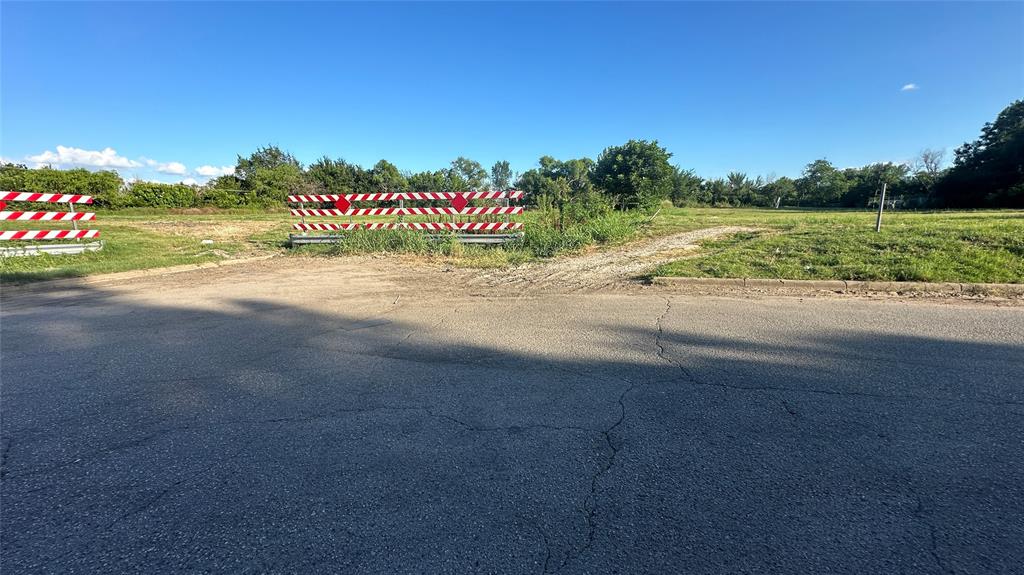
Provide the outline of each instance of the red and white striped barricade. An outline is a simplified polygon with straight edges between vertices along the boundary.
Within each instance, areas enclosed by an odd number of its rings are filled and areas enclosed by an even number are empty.
[[[452,237],[463,243],[503,243],[522,237],[522,222],[512,222],[510,216],[522,214],[523,206],[510,206],[510,200],[522,198],[524,192],[517,190],[503,191],[441,192],[409,192],[350,194],[297,195],[288,196],[289,203],[299,205],[291,208],[291,214],[301,219],[292,227],[302,233],[289,235],[291,245],[336,242],[346,232],[360,230],[400,229],[423,231],[432,239],[442,239]],[[390,222],[354,222],[351,218],[360,216],[397,216],[398,220]],[[405,201],[446,201],[448,206],[406,207]],[[398,206],[384,207],[354,207],[352,202],[398,202]],[[306,218],[333,218],[348,217],[349,222],[309,222]],[[501,205],[481,206],[470,206],[469,201],[494,201]],[[404,221],[405,216],[424,218],[424,221]],[[310,234],[310,232],[328,232],[323,234]]]
[[[90,204],[94,201],[91,196],[72,194],[35,193],[8,191],[0,191],[0,223],[9,221],[24,222],[70,222],[73,229],[60,229],[0,230],[0,241],[76,240],[76,243],[66,243],[39,245],[26,244],[17,246],[0,248],[0,256],[38,255],[43,253],[58,254],[72,254],[100,250],[104,246],[100,240],[82,244],[81,240],[98,238],[101,233],[97,230],[87,230],[79,229],[78,222],[95,220],[95,213],[76,211],[75,204]],[[67,204],[68,211],[18,211],[9,209],[8,202],[19,203],[46,203]]]

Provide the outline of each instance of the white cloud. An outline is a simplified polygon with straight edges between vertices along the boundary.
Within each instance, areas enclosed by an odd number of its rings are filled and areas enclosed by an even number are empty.
[[[235,171],[235,166],[224,166],[218,167],[210,165],[204,165],[195,169],[195,173],[201,176],[208,177],[214,177],[233,174]]]
[[[199,183],[196,179],[189,177],[181,180],[180,183],[188,185],[196,185]]]
[[[186,166],[179,162],[160,162],[150,158],[142,157],[141,159],[146,165],[146,166],[154,168],[157,172],[166,174],[177,175],[185,175],[188,171]]]
[[[900,90],[901,92],[914,91],[918,90],[919,86],[917,84],[913,83],[908,83],[903,86]]]
[[[156,171],[164,174],[183,175],[188,171],[185,165],[179,162],[160,163],[156,168]]]
[[[114,149],[109,147],[99,150],[87,150],[78,148],[61,146],[57,145],[56,152],[48,150],[36,155],[27,156],[27,160],[36,163],[37,167],[42,165],[69,166],[84,166],[108,168],[130,168],[141,167],[142,163],[118,155]]]

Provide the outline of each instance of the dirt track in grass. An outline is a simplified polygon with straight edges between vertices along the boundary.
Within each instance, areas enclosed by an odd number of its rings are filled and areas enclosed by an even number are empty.
[[[569,292],[603,288],[628,281],[651,270],[664,263],[684,257],[696,251],[701,241],[750,230],[754,228],[735,226],[722,226],[691,231],[658,238],[644,240],[610,248],[594,250],[588,253],[567,255],[506,269],[501,269],[475,274],[469,283],[475,286],[494,288],[506,287],[518,290],[535,290]]]

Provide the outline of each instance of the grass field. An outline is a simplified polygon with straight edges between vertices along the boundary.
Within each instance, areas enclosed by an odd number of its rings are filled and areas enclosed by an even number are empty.
[[[660,267],[654,274],[701,277],[750,277],[796,279],[844,279],[1024,283],[1024,211],[979,212],[887,213],[881,234],[873,231],[874,215],[863,211],[777,210],[692,208],[666,208],[647,226],[643,216],[618,214],[559,232],[542,223],[540,214],[525,215],[527,235],[523,242],[502,249],[427,242],[415,234],[391,233],[353,234],[348,242],[333,246],[311,246],[294,251],[283,247],[293,220],[287,212],[190,212],[159,210],[130,210],[99,214],[97,221],[87,226],[102,230],[103,251],[79,255],[0,258],[0,278],[5,282],[19,282],[187,264],[280,253],[330,256],[335,254],[394,251],[441,259],[456,266],[501,267],[598,245],[615,244],[640,236],[657,236],[715,226],[746,226],[753,231],[705,243],[699,253]],[[212,245],[200,244],[203,239],[214,240]]]
[[[654,275],[697,277],[746,277],[755,278],[1024,283],[1024,211],[974,212],[886,213],[881,233],[874,232],[875,214],[861,211],[823,211],[695,209],[670,211],[657,225],[663,230],[720,225],[749,226],[758,230],[704,243],[698,255],[661,266]]]
[[[96,274],[163,267],[184,264],[196,264],[269,253],[280,249],[280,238],[286,237],[288,228],[287,214],[252,212],[191,214],[154,210],[128,211],[97,214],[97,221],[80,223],[81,229],[100,229],[104,247],[101,251],[72,255],[48,255],[0,258],[0,279],[6,282],[19,282],[84,276]],[[5,229],[67,229],[67,224],[49,223],[9,222]],[[203,238],[215,240],[212,245],[202,245]],[[1,247],[18,245],[14,242],[5,242]]]

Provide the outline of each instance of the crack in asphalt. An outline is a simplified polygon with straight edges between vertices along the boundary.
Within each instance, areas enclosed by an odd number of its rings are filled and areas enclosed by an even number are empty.
[[[63,461],[52,465],[46,465],[31,467],[19,472],[11,473],[3,472],[0,477],[6,480],[21,478],[59,470],[112,453],[125,449],[141,446],[167,434],[190,429],[191,425],[184,425],[160,429],[138,438],[114,444],[108,447],[101,448],[79,455],[75,459]],[[6,467],[6,452],[3,459]]]
[[[1002,401],[992,401],[957,398],[941,398],[924,396],[879,394],[857,391],[842,391],[814,388],[799,388],[780,386],[748,386],[704,381],[687,378],[689,383],[693,385],[722,388],[743,391],[764,392],[776,392],[800,394],[817,394],[844,397],[851,397],[892,401],[919,402],[926,401],[958,405],[965,404],[983,405],[993,407],[1012,407],[1024,405],[1024,402],[1010,400]],[[649,381],[650,385],[665,383],[677,382],[679,378]],[[667,361],[680,368],[682,372],[687,373],[675,360],[669,359]],[[1009,409],[1008,413],[1014,415],[1024,415]]]
[[[364,408],[339,408],[323,413],[300,417],[276,418],[257,420],[238,420],[220,423],[221,425],[238,424],[283,423],[305,422],[357,413],[370,413],[380,411],[415,411],[423,413],[430,417],[453,424],[469,432],[518,432],[537,429],[552,431],[568,431],[592,434],[600,432],[611,447],[611,442],[606,432],[578,426],[558,426],[546,424],[513,425],[505,426],[479,426],[450,415],[436,412],[429,406],[378,405]],[[185,484],[205,476],[214,468],[224,464],[224,459],[215,462],[194,473],[179,479],[164,487],[156,494],[119,515],[105,526],[93,537],[74,545],[55,560],[59,561],[94,540],[96,536],[110,531],[118,524],[153,507],[170,494]],[[95,456],[134,446],[140,446],[158,437],[177,431],[189,429],[189,425],[158,430],[144,437],[119,444],[91,454]],[[547,573],[551,558],[551,546],[547,534],[537,525],[544,539],[547,555],[543,566]],[[226,460],[234,459],[252,444],[253,439]],[[66,466],[83,461],[83,457],[62,465]],[[35,470],[36,473],[56,469],[52,468]],[[0,455],[5,455],[6,449]]]
[[[479,426],[445,413],[435,412],[433,407],[420,405],[378,405],[373,407],[355,408],[340,408],[321,413],[299,417],[275,418],[259,421],[255,421],[251,423],[286,423],[305,422],[338,417],[353,413],[371,413],[377,411],[419,411],[432,418],[451,423],[468,431],[475,432],[517,432],[540,429],[552,431],[569,431],[592,434],[601,433],[600,430],[577,426],[559,426],[539,423],[535,424],[494,426]]]
[[[539,523],[532,522],[533,525],[541,535],[545,549],[545,558],[542,567],[541,573],[544,574],[548,573],[549,566],[552,556],[552,551],[550,541],[547,534],[543,528]]]
[[[596,531],[595,518],[597,511],[597,487],[600,480],[613,466],[622,446],[616,447],[612,437],[613,432],[624,422],[626,410],[624,401],[627,394],[634,390],[639,384],[622,379],[630,385],[618,396],[618,404],[620,411],[620,417],[607,429],[599,432],[605,443],[607,456],[602,466],[591,476],[589,492],[584,502],[583,510],[585,523],[587,528],[587,535],[584,544],[574,553],[568,553],[566,557],[553,572],[558,572],[592,547]],[[546,568],[544,573],[549,573]]]
[[[947,573],[952,573],[953,571],[947,568],[938,551],[937,539],[936,535],[937,531],[935,526],[927,519],[927,510],[925,509],[923,501],[920,496],[916,496],[917,504],[914,514],[928,529],[930,542],[929,553],[935,562],[940,572]]]
[[[433,418],[451,423],[471,432],[516,432],[541,429],[552,431],[569,431],[594,434],[601,434],[601,430],[577,426],[559,426],[547,424],[510,425],[502,426],[478,426],[445,413],[436,413],[432,407],[419,405],[404,406],[400,405],[378,405],[369,407],[349,408],[337,408],[324,412],[302,416],[259,419],[235,419],[216,422],[205,422],[205,426],[224,427],[242,425],[256,425],[270,423],[298,423],[333,418],[355,413],[369,413],[377,411],[420,411]],[[32,467],[12,473],[8,469],[9,450],[14,438],[7,439],[5,447],[0,453],[0,479],[8,481],[60,470],[123,450],[143,446],[166,435],[192,429],[194,423],[157,429],[143,436],[78,455],[73,460],[66,460],[55,464]]]
[[[390,355],[395,354],[399,350],[413,338],[420,330],[418,329],[412,329],[397,342],[389,348],[387,354]],[[438,319],[433,325],[429,326],[429,331],[439,330],[444,323],[446,318],[445,314],[441,314]],[[458,307],[453,307],[451,311],[452,314],[458,313]]]
[[[662,323],[671,309],[671,298],[665,297],[666,309],[658,321],[658,336],[656,342],[659,357],[669,364],[674,366],[682,373],[689,384],[700,386],[714,387],[744,391],[765,392],[776,392],[802,394],[818,394],[845,397],[858,397],[884,400],[913,401],[930,401],[960,404],[966,403],[999,407],[1006,407],[1024,405],[1024,402],[1011,400],[997,401],[958,398],[954,399],[947,399],[924,396],[879,394],[859,391],[844,391],[816,388],[800,388],[781,386],[769,386],[765,385],[747,386],[718,382],[705,381],[698,378],[683,364],[668,354],[664,346],[661,342],[663,331]],[[783,399],[783,406],[789,414],[795,417],[799,415]],[[650,385],[680,381],[677,377],[672,379],[651,381]]]
[[[5,438],[3,447],[0,453],[0,479],[3,479],[7,474],[7,464],[9,455],[13,442],[13,437],[9,438]]]
[[[255,438],[247,442],[228,457],[215,461],[196,472],[190,473],[166,486],[153,496],[125,511],[97,531],[72,545],[65,551],[51,561],[53,563],[58,563],[81,548],[90,544],[101,536],[107,533],[120,523],[151,508],[182,485],[206,476],[211,470],[238,457],[255,442]]]
[[[568,553],[554,572],[562,571],[570,562],[579,557],[593,546],[596,530],[595,519],[597,511],[597,491],[599,481],[614,465],[622,446],[616,446],[612,438],[614,431],[625,421],[626,411],[625,400],[626,396],[641,384],[620,377],[620,379],[629,386],[619,394],[617,401],[619,412],[619,418],[606,429],[599,432],[605,443],[607,456],[602,466],[591,476],[589,492],[583,504],[584,519],[587,529],[586,540],[580,548],[573,553]],[[544,573],[549,573],[546,563]]]

